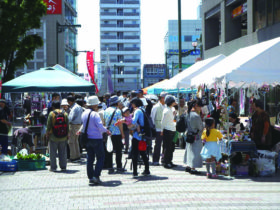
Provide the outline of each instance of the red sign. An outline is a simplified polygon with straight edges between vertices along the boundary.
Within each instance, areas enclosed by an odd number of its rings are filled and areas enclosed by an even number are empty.
[[[47,14],[62,14],[62,0],[44,0],[44,1],[47,5]]]
[[[93,84],[94,84],[96,89],[96,93],[100,92],[99,91],[95,81],[94,74],[94,63],[93,52],[87,52],[87,64],[88,72],[92,80]]]

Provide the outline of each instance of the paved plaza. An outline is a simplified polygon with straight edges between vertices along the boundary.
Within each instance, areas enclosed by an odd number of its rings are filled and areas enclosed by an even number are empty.
[[[185,172],[182,162],[184,150],[180,149],[176,149],[174,155],[174,163],[180,165],[172,169],[166,169],[161,166],[151,166],[150,170],[153,176],[133,179],[130,167],[131,159],[126,166],[127,172],[124,174],[118,174],[108,175],[107,171],[103,171],[101,178],[103,184],[98,186],[90,185],[86,175],[86,170],[85,159],[80,163],[68,163],[68,171],[64,172],[49,172],[48,170],[36,171],[28,171],[12,173],[3,173],[0,175],[1,193],[1,209],[5,210],[12,209],[93,209],[255,209],[280,209],[280,172],[273,177],[238,177],[232,178],[220,176],[218,179],[206,179],[205,174],[205,167],[200,171],[204,171],[202,175],[191,175]],[[143,165],[138,171],[143,172]],[[128,155],[123,155],[124,160]]]

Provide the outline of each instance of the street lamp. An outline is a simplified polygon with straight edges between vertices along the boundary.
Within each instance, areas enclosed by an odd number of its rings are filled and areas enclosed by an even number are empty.
[[[64,32],[64,29],[67,28],[81,28],[81,24],[69,25],[62,25],[57,22],[56,23],[56,57],[57,55],[56,60],[57,64],[59,64],[59,54],[58,39],[58,34]],[[74,48],[73,53],[73,55],[74,69],[73,69],[75,73],[75,55],[76,51]]]

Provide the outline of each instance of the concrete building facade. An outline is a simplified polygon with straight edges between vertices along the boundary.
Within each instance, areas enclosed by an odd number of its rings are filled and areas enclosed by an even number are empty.
[[[144,64],[143,69],[143,87],[147,87],[165,79],[166,79],[166,65],[164,64]]]
[[[165,51],[166,55],[167,67],[169,70],[169,76],[171,77],[175,75],[179,72],[178,63],[179,63],[178,50],[178,20],[168,20],[168,31],[164,39]],[[201,28],[201,20],[181,20],[181,30],[182,38],[181,36],[182,44],[182,52],[187,52],[194,49],[192,45],[193,42],[198,42],[202,33]],[[190,66],[195,63],[196,58],[200,57],[200,50],[198,46],[195,51],[191,52],[190,56],[182,57],[182,68],[184,69]]]
[[[55,0],[54,3],[61,5],[61,10],[60,14],[51,14],[50,8],[51,9],[50,5],[47,6],[48,10],[48,14],[43,17],[41,21],[42,23],[40,29],[34,29],[27,32],[27,35],[32,34],[37,34],[41,36],[44,43],[42,47],[35,50],[34,55],[34,59],[28,61],[26,65],[22,68],[16,71],[16,76],[19,76],[25,73],[27,73],[49,66],[54,66],[55,64],[59,64],[67,69],[71,71],[77,71],[76,66],[77,66],[76,55],[76,46],[77,28],[69,26],[72,25],[76,25],[76,19],[77,15],[76,6],[76,0]],[[62,25],[62,26],[57,26],[57,24]],[[69,25],[68,27],[64,25]]]
[[[141,36],[140,5],[140,0],[100,0],[100,53],[101,53],[100,57],[102,61],[107,61],[107,57],[109,56],[109,66],[111,70],[114,89],[116,91],[127,91],[140,88],[141,84],[141,42],[140,38]],[[102,78],[102,83],[100,91],[100,95],[107,91],[107,80],[105,72],[107,64],[107,62],[101,64]]]
[[[212,57],[219,54],[229,55],[239,49],[248,46],[264,41],[272,39],[280,36],[280,0],[204,0],[202,3],[202,23],[203,57],[206,58]]]

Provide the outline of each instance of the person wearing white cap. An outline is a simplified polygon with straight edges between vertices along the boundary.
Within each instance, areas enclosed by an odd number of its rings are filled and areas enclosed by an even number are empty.
[[[67,101],[67,99],[62,99],[61,105],[62,111],[68,112],[67,113],[68,115],[70,110],[69,109],[69,105]]]
[[[162,130],[161,127],[161,123],[163,111],[165,107],[165,103],[164,101],[167,94],[166,92],[161,92],[158,103],[154,106],[153,107],[151,113],[151,118],[156,128],[156,135],[154,151],[153,156],[153,165],[158,166],[161,152],[162,143],[163,137],[161,134]]]
[[[82,115],[82,122],[83,130],[85,130],[87,122],[88,120],[87,136],[88,134],[88,141],[86,146],[87,150],[87,175],[90,183],[95,184],[99,184],[101,183],[100,178],[101,172],[103,167],[105,155],[104,151],[103,140],[103,133],[106,133],[111,136],[111,132],[104,127],[101,119],[98,113],[99,112],[95,112],[95,109],[96,111],[100,102],[97,96],[90,96],[87,103],[88,109],[85,110]],[[97,161],[95,165],[95,168],[93,168],[93,165],[95,158],[96,155]]]

